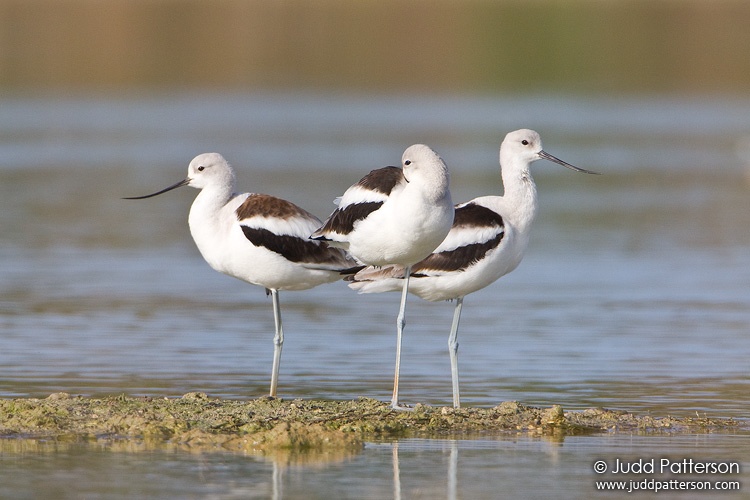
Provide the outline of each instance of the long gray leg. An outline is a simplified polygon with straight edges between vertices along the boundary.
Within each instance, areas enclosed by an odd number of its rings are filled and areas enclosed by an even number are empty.
[[[459,345],[457,339],[457,334],[463,302],[463,297],[458,297],[456,301],[451,329],[448,342],[451,368],[453,395],[453,402],[454,408],[460,408],[459,383],[459,379],[457,355]]]
[[[271,291],[274,315],[275,333],[273,341],[274,343],[274,353],[272,369],[270,392],[270,397],[276,397],[277,391],[279,369],[282,350],[284,339],[278,294],[278,290],[272,288]]]
[[[405,409],[398,406],[399,377],[400,371],[401,347],[402,343],[403,329],[405,325],[405,309],[408,292],[410,274],[411,272],[411,266],[407,266],[405,270],[403,286],[399,313],[397,319],[397,340],[396,359],[394,383],[391,407],[395,409]]]

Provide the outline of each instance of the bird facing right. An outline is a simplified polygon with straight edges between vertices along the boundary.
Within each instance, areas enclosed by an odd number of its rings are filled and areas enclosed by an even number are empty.
[[[546,159],[578,172],[593,174],[598,173],[576,167],[543,151],[540,135],[533,130],[521,129],[507,134],[501,145],[499,154],[504,192],[504,196],[482,196],[456,206],[453,225],[448,235],[433,253],[411,267],[409,292],[429,301],[457,300],[449,339],[454,407],[460,407],[457,358],[458,345],[457,333],[464,296],[487,286],[515,269],[521,261],[527,247],[531,225],[536,215],[538,206],[536,186],[530,172],[531,164],[540,159]],[[392,265],[384,267],[370,266],[347,278],[351,282],[349,286],[361,293],[376,293],[401,290],[405,271],[404,266]]]

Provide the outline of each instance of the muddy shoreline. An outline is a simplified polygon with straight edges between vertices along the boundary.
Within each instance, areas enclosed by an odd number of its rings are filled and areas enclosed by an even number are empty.
[[[557,405],[547,408],[530,407],[514,402],[504,402],[493,408],[454,408],[417,405],[413,411],[393,411],[387,403],[365,398],[352,401],[288,400],[267,398],[239,401],[212,398],[203,393],[189,393],[179,398],[128,397],[93,398],[57,393],[43,399],[0,399],[0,439],[50,439],[68,441],[111,440],[136,440],[156,445],[163,444],[196,451],[213,450],[260,452],[287,450],[319,452],[362,449],[365,442],[411,437],[439,439],[504,434],[538,435],[563,438],[572,435],[621,432],[644,434],[726,432],[745,430],[747,424],[731,419],[701,417],[689,418],[682,417],[641,415],[603,409],[568,411]]]

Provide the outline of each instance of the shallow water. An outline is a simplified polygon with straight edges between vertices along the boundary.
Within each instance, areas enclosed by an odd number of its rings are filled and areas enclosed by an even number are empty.
[[[540,196],[540,210],[526,259],[516,271],[466,299],[459,336],[462,401],[466,406],[492,406],[504,400],[577,409],[599,406],[665,415],[749,418],[750,300],[750,185],[747,174],[750,101],[660,99],[608,101],[544,96],[521,98],[425,98],[255,94],[228,96],[204,95],[61,99],[5,99],[0,117],[0,332],[0,397],[42,397],[57,391],[97,396],[115,394],[178,396],[193,390],[224,398],[255,398],[268,391],[274,318],[263,290],[215,273],[204,263],[191,241],[185,218],[196,191],[187,188],[145,201],[124,201],[120,197],[149,193],[184,178],[187,164],[196,153],[218,149],[237,167],[239,189],[271,193],[290,199],[323,218],[333,209],[332,200],[369,169],[398,162],[403,148],[416,141],[431,144],[449,164],[455,201],[500,192],[496,150],[505,132],[528,125],[542,133],[546,151],[604,176],[584,176],[541,161],[533,166]],[[398,295],[358,296],[339,283],[281,295],[286,337],[278,391],[283,398],[390,398]],[[145,455],[92,455],[93,450],[72,448],[40,457],[37,471],[76,460],[137,475],[165,459],[177,495],[194,491],[183,475],[204,467],[222,486],[191,476],[203,488],[197,496],[233,497],[228,481],[248,495],[252,485],[242,471],[249,466],[267,496],[273,464],[245,457],[196,457],[154,451]],[[453,304],[424,302],[412,296],[408,305],[400,394],[404,403],[451,404],[447,337]],[[618,454],[624,437],[567,438],[562,448],[572,458],[552,462],[542,440],[460,441],[459,490],[467,496],[475,469],[489,456],[505,456],[496,465],[519,473],[518,455],[531,455],[525,478],[536,478],[535,470],[551,467],[564,488],[591,488],[593,454]],[[411,443],[399,447],[404,498],[446,489],[444,479],[451,443]],[[294,497],[310,475],[326,474],[343,489],[374,461],[372,481],[390,481],[393,443],[374,445],[345,465],[328,464],[318,469],[284,469],[284,495]],[[689,452],[723,457],[730,438],[634,438],[647,454],[694,439],[710,441]],[[77,474],[98,476],[95,465],[71,466],[59,481]],[[2,454],[4,463],[29,465],[27,455]],[[379,497],[393,490],[378,484],[365,496]],[[583,467],[583,483],[564,478]]]
[[[606,497],[627,497],[634,484],[653,479],[660,482],[659,498],[733,498],[748,481],[746,457],[749,436],[706,435],[569,437],[562,440],[522,437],[489,437],[459,440],[427,440],[411,439],[385,443],[368,443],[363,452],[320,458],[283,454],[266,457],[226,453],[192,453],[171,449],[151,449],[133,442],[74,444],[0,440],[0,463],[3,467],[3,492],[12,494],[6,498],[213,498],[356,498],[360,499],[443,498],[450,499],[539,498],[553,491],[555,498],[586,498],[600,493],[596,481],[624,481],[619,493],[609,491]],[[727,464],[726,474],[688,474],[685,461]],[[654,462],[654,473],[616,473],[617,462],[631,464]],[[670,480],[693,482],[681,491],[663,491]],[[606,462],[606,473],[593,472],[597,461]],[[653,486],[647,485],[646,498],[653,496]]]

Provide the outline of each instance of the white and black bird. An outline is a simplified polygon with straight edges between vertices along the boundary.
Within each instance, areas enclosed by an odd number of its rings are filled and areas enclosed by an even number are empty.
[[[372,171],[346,191],[339,201],[338,206],[322,227],[313,233],[311,238],[345,249],[360,262],[366,265],[377,266],[397,265],[401,270],[401,300],[397,323],[397,346],[392,407],[399,410],[398,395],[402,335],[405,322],[405,309],[411,266],[425,258],[441,243],[448,233],[453,222],[454,210],[449,189],[449,172],[441,157],[426,145],[416,144],[406,149],[402,157],[402,168],[386,167]]]
[[[198,156],[190,162],[186,179],[153,194],[125,199],[142,199],[152,197],[183,186],[190,186],[200,190],[190,209],[188,220],[191,234],[200,252],[208,264],[216,271],[265,288],[272,297],[275,324],[274,347],[270,396],[276,397],[280,360],[284,339],[278,294],[282,290],[303,290],[342,279],[340,272],[356,264],[342,249],[330,247],[326,242],[311,241],[308,235],[322,224],[318,218],[291,202],[270,195],[251,193],[235,194],[235,174],[228,162],[219,153],[206,153]]]
[[[456,206],[453,226],[444,241],[427,257],[411,266],[409,292],[429,301],[456,300],[449,340],[454,407],[460,407],[457,355],[458,348],[457,333],[464,297],[489,285],[515,269],[521,261],[528,245],[531,226],[537,212],[537,189],[530,172],[531,163],[541,159],[552,161],[575,171],[593,174],[597,173],[576,167],[543,151],[539,134],[533,130],[522,129],[507,134],[501,145],[499,155],[504,192],[503,196],[482,196]],[[402,264],[382,267],[370,266],[347,278],[351,282],[349,286],[361,293],[376,293],[401,289],[406,268]]]

